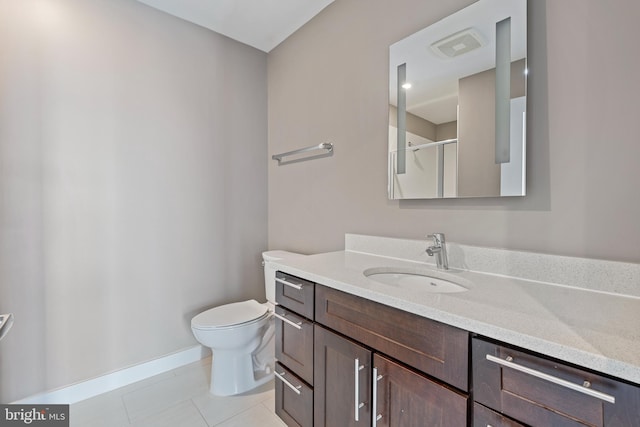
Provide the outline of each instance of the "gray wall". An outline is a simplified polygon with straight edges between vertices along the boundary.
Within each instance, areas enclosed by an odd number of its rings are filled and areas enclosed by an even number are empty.
[[[344,232],[349,232],[422,239],[427,232],[444,231],[449,240],[467,244],[626,261],[640,262],[640,169],[637,165],[640,158],[638,107],[640,85],[634,83],[640,73],[640,59],[626,41],[640,39],[640,2],[629,0],[602,1],[598,0],[530,1],[528,169],[528,195],[524,198],[414,201],[387,201],[388,46],[472,2],[465,0],[443,2],[432,0],[338,0],[268,55],[269,98],[269,154],[331,140],[336,145],[333,157],[278,167],[275,162],[269,162],[269,247],[311,252],[343,249]]]
[[[15,327],[0,344],[0,401],[6,402],[97,376],[195,345],[189,322],[194,314],[213,305],[249,298],[265,298],[260,253],[267,245],[266,155],[267,107],[266,54],[130,0],[0,0],[0,312],[15,312]]]
[[[436,130],[436,141],[440,141],[457,138],[457,130],[458,122],[456,121],[448,122],[437,125]]]

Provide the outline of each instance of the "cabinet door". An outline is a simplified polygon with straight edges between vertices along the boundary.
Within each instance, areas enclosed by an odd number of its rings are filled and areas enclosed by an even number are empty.
[[[374,388],[374,416],[376,420],[373,425],[377,427],[408,427],[419,426],[442,427],[465,427],[467,422],[467,397],[461,394],[382,356],[375,354],[373,375],[375,383]]]
[[[354,342],[340,336],[315,324],[314,335],[314,427],[334,427],[371,426],[371,352]]]

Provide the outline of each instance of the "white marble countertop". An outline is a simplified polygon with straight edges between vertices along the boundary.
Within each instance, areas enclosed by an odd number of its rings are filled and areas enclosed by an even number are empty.
[[[453,269],[445,272],[449,275],[470,282],[472,287],[466,292],[442,294],[410,291],[379,283],[366,277],[362,271],[376,267],[393,267],[431,269],[435,275],[440,273],[432,265],[389,257],[349,251],[339,251],[275,262],[276,269],[314,282],[466,330],[632,382],[640,385],[640,298],[510,277],[502,275]]]

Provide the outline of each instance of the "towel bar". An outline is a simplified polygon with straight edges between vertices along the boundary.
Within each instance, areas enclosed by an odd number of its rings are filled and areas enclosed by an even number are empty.
[[[294,162],[312,159],[331,155],[333,151],[333,143],[322,143],[320,144],[279,154],[272,155],[272,160],[277,160],[279,165]],[[286,157],[317,150],[326,150],[326,152],[321,154],[316,155],[289,161],[282,161]]]

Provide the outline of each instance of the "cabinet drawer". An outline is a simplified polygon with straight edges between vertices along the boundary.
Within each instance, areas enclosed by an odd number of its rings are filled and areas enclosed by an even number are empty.
[[[374,387],[373,416],[377,419],[376,427],[396,427],[423,426],[436,427],[467,426],[467,396],[446,387],[408,368],[377,354],[374,354]]]
[[[286,308],[300,315],[312,320],[314,319],[314,283],[282,272],[276,272],[276,302]]]
[[[275,406],[276,414],[289,426],[313,427],[313,389],[308,386],[279,363],[276,363],[275,396]]]
[[[423,372],[465,391],[468,391],[468,361],[469,339],[468,332],[410,313],[326,287],[316,285],[316,321],[323,324]]]
[[[284,365],[290,370],[309,384],[313,386],[313,323],[289,311],[282,307],[278,306],[275,310],[276,342],[276,359]]]
[[[474,403],[473,427],[525,427],[525,426],[491,410],[477,403]]]
[[[623,427],[640,426],[640,387],[628,384],[556,361],[550,360],[528,352],[511,349],[482,339],[473,338],[473,364],[474,400],[529,425],[536,426],[588,426],[607,427],[614,426]]]

